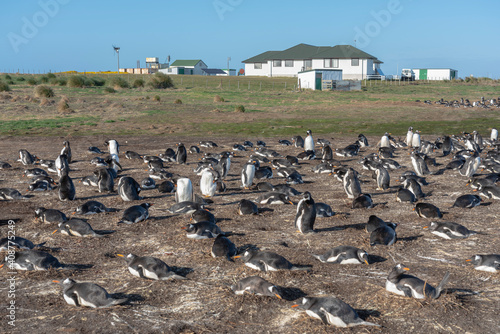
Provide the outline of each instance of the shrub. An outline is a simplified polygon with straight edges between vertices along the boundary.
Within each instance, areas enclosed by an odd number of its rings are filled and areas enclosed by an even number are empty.
[[[155,95],[153,98],[154,101],[160,101],[160,99],[161,99],[159,95]]]
[[[150,86],[155,89],[163,89],[175,87],[174,86],[171,78],[163,73],[159,72],[157,72],[153,77],[149,83]]]
[[[182,100],[180,99],[176,99],[174,102],[174,104],[182,104]]]
[[[224,98],[218,95],[217,94],[214,98],[214,102],[218,103],[219,102],[223,102],[225,101]]]
[[[49,82],[49,78],[46,76],[44,75],[40,77],[40,82],[43,83],[47,83]]]
[[[105,87],[104,90],[104,92],[109,93],[115,93],[116,91],[114,88],[110,87]]]
[[[35,96],[43,98],[49,98],[54,96],[54,94],[53,90],[49,87],[45,85],[40,85],[35,88]]]
[[[243,105],[239,105],[235,107],[235,112],[243,112],[241,113],[245,112],[245,107]]]
[[[37,82],[35,78],[34,77],[30,77],[26,82],[30,85],[32,85],[32,86],[37,84]]]
[[[135,88],[140,88],[144,87],[145,83],[146,82],[142,79],[136,79],[135,81],[134,79],[133,86]]]
[[[109,85],[115,88],[129,88],[129,86],[128,82],[124,79],[118,76],[115,76],[110,80]]]
[[[10,85],[15,85],[15,82],[12,80],[7,80],[6,83]]]
[[[72,111],[69,106],[68,101],[69,100],[65,97],[64,97],[58,102],[57,109],[60,113],[71,113]]]
[[[0,82],[0,92],[5,92],[10,91],[10,88],[8,84],[3,82]]]
[[[5,74],[5,79],[7,80],[11,80],[12,78],[9,74]]]
[[[16,80],[21,82],[26,80],[25,79],[25,78],[21,76],[19,77],[17,77]]]
[[[84,80],[81,76],[75,75],[73,75],[69,77],[67,81],[67,85],[70,87],[76,88],[80,88],[84,86]]]
[[[56,78],[56,75],[52,73],[49,72],[47,75],[47,76],[49,79],[53,79]]]

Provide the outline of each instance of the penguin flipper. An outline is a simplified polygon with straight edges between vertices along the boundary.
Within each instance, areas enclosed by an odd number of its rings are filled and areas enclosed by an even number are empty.
[[[403,285],[397,284],[396,287],[399,290],[403,292],[406,297],[413,297],[411,288],[407,287]]]

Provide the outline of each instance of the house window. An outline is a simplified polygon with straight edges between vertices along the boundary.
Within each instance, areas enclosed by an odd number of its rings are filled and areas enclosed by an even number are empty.
[[[308,60],[304,60],[304,66],[306,70],[308,70],[312,68],[312,60],[310,59]]]
[[[293,60],[285,60],[285,67],[293,67]]]
[[[359,58],[354,58],[352,59],[351,60],[351,66],[359,66]]]
[[[262,63],[254,63],[254,69],[262,69]]]
[[[280,67],[282,66],[281,62],[282,64],[281,60],[274,60],[273,63],[273,67]]]
[[[324,67],[327,68],[338,68],[339,66],[339,59],[324,59]]]

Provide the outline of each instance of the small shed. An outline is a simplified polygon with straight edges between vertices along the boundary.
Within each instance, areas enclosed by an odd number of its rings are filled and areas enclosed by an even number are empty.
[[[226,75],[226,72],[221,69],[214,69],[206,68],[202,68],[203,75],[212,76]]]
[[[323,85],[323,81],[337,81],[342,80],[342,70],[324,69],[314,69],[310,70],[304,71],[298,73],[298,86],[303,89],[322,90]]]
[[[415,80],[450,80],[458,78],[458,71],[450,68],[421,68],[417,69],[412,69],[415,75]]]

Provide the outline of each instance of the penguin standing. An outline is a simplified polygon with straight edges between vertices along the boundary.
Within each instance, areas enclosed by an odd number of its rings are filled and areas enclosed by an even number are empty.
[[[256,168],[252,160],[251,160],[245,164],[241,172],[241,177],[242,187],[246,189],[248,189],[252,186],[255,175]]]
[[[139,200],[143,198],[139,196],[139,194],[141,190],[140,185],[131,177],[121,177],[118,183],[117,189],[118,193],[124,202],[125,201],[130,201]]]
[[[410,270],[402,264],[398,264],[392,269],[387,278],[386,283],[386,290],[388,291],[402,296],[411,297],[418,299],[424,299],[428,297],[435,299],[439,298],[443,290],[444,286],[448,281],[450,273],[446,272],[440,284],[435,288],[426,281],[424,281],[412,275],[405,274],[405,272]]]
[[[62,283],[59,281],[52,281],[61,284],[63,288],[63,296],[65,300],[69,305],[78,306],[85,306],[93,308],[105,308],[125,303],[128,299],[127,298],[117,299],[111,297],[105,289],[98,285],[93,283],[87,282],[78,283],[67,277]]]
[[[490,139],[493,144],[495,142],[498,141],[498,130],[496,128],[492,128],[491,130]]]
[[[357,197],[361,194],[361,188],[360,183],[357,176],[357,172],[352,168],[349,168],[345,174],[343,178],[343,186],[346,193],[348,197],[349,198],[353,199]]]
[[[55,162],[55,166],[59,177],[61,176],[61,170],[63,169],[63,165],[68,172],[69,170],[69,166],[68,161],[66,155],[60,155],[56,158]]]
[[[406,142],[405,140],[406,145],[410,147],[412,144],[413,131],[413,127],[411,125],[408,129],[406,137]]]
[[[468,177],[472,177],[476,172],[479,167],[481,160],[477,151],[474,151],[473,155],[467,158],[465,162],[459,170],[460,175]]]
[[[101,192],[113,192],[114,184],[114,178],[111,174],[107,168],[100,168],[95,171],[94,170],[94,174],[97,178],[97,183],[98,191]]]
[[[68,172],[68,167],[64,164],[60,170],[61,174],[59,181],[59,186],[58,193],[60,201],[64,201],[68,200],[73,201],[75,198],[76,190],[75,192],[75,187],[71,178],[69,177]]]
[[[452,141],[450,136],[445,136],[444,139],[442,146],[443,156],[446,156],[450,154],[453,149],[453,141]]]
[[[413,133],[412,140],[412,145],[410,145],[414,148],[419,148],[421,145],[421,137],[420,132],[421,131],[417,130]]]
[[[177,145],[176,156],[175,154],[176,162],[179,164],[185,164],[187,159],[187,151],[183,143],[178,143]]]
[[[211,169],[205,169],[202,174],[200,182],[200,190],[202,195],[206,197],[212,197],[215,195],[217,187],[216,179],[214,171]]]
[[[129,272],[134,276],[141,278],[145,278],[155,280],[159,280],[178,279],[185,280],[186,278],[182,276],[175,274],[167,264],[163,261],[157,258],[148,256],[138,256],[133,254],[129,254],[125,256],[121,254],[116,254],[116,255],[125,259]]]
[[[307,190],[303,195],[303,198],[299,202],[297,206],[297,210],[295,220],[295,226],[300,233],[308,233],[315,232],[313,228],[316,218],[316,206],[314,201],[310,194]]]
[[[191,180],[188,178],[179,178],[176,183],[175,201],[178,203],[188,201],[193,201],[193,189]]]
[[[304,148],[304,139],[299,135],[295,136],[294,136],[291,138],[293,143],[295,147],[300,148]]]
[[[119,145],[117,141],[115,140],[108,140],[110,141],[106,141],[105,143],[108,147],[111,158],[115,160],[115,161],[119,163]]]
[[[427,164],[424,159],[417,151],[413,151],[411,154],[411,159],[412,165],[416,174],[421,177],[427,175],[425,174],[430,174]]]
[[[60,155],[65,155],[67,159],[67,162],[70,163],[72,162],[72,154],[69,141],[64,141],[63,144],[64,146],[62,150],[61,151]]]
[[[311,130],[307,130],[307,135],[304,141],[304,149],[306,152],[309,151],[315,152],[315,143],[312,135],[312,131]]]
[[[389,133],[386,132],[381,138],[379,146],[381,147],[390,148],[391,146],[390,142]]]
[[[425,197],[425,195],[422,190],[420,184],[413,178],[406,178],[403,183],[403,187],[408,190],[413,194],[416,199],[419,199]]]
[[[377,184],[377,190],[385,190],[389,188],[390,184],[390,176],[388,172],[384,167],[380,166],[379,165],[375,171]]]
[[[362,320],[354,309],[350,305],[335,297],[304,297],[301,305],[297,304],[292,305],[292,307],[298,307],[304,309],[308,315],[314,318],[322,320],[324,324],[328,324],[340,327],[352,327],[361,325],[370,326],[380,326],[376,324]]]
[[[20,161],[23,165],[31,165],[35,164],[36,160],[38,159],[37,157],[30,154],[31,153],[24,149],[20,149],[22,150],[19,150],[19,159],[16,161]]]
[[[329,145],[324,145],[322,149],[322,160],[332,160],[333,158],[333,151]]]
[[[245,292],[257,295],[264,296],[268,296],[272,297],[275,296],[281,300],[282,298],[278,291],[277,287],[266,280],[258,276],[253,276],[242,279],[230,287],[236,295],[243,295]]]

